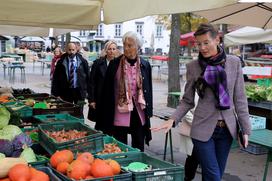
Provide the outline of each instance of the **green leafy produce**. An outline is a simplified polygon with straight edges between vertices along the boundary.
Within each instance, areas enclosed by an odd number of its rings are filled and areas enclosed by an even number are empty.
[[[17,126],[13,125],[9,125],[5,126],[1,131],[0,129],[0,139],[6,139],[11,141],[18,135],[22,133],[21,129]]]
[[[0,129],[1,129],[8,125],[10,118],[10,113],[5,107],[0,105]]]
[[[267,90],[269,89],[271,90],[272,88],[268,88],[263,86],[251,85],[247,85],[246,88],[246,93],[247,97],[253,101],[257,102],[261,101],[265,101],[269,99],[268,98],[272,95],[270,95],[271,93],[272,92]]]
[[[5,158],[5,154],[1,153],[0,154],[0,160],[4,158]]]
[[[35,162],[37,161],[36,156],[33,150],[29,147],[25,147],[23,151],[20,156],[20,158],[24,158],[28,163]]]

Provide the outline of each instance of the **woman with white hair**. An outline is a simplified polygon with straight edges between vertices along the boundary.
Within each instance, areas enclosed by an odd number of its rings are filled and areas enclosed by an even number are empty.
[[[90,83],[88,95],[89,108],[88,117],[89,120],[96,122],[96,115],[99,110],[101,104],[102,92],[105,77],[107,68],[110,61],[111,61],[116,57],[121,55],[119,50],[117,48],[117,44],[114,40],[109,40],[105,45],[100,56],[101,57],[96,60],[95,60],[92,66],[90,74]]]
[[[123,37],[124,54],[110,62],[107,71],[104,84],[103,95],[103,104],[102,106],[103,110],[100,115],[99,121],[96,122],[96,129],[102,130],[104,133],[112,135],[118,140],[126,144],[127,144],[127,135],[131,134],[132,141],[131,146],[144,151],[144,143],[148,144],[151,139],[150,124],[150,118],[152,114],[153,105],[152,100],[152,84],[151,67],[149,63],[138,56],[138,52],[142,45],[142,39],[135,32],[127,32]]]

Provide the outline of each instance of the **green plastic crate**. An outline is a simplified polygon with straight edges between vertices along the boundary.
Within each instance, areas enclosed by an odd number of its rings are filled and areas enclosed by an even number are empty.
[[[179,165],[177,165],[164,161],[158,159],[150,156],[142,152],[138,152],[140,153],[126,153],[126,154],[111,156],[113,155],[103,155],[102,158],[107,159],[113,159],[120,163],[122,167],[127,167],[130,163],[135,162],[141,162],[152,166],[152,170],[150,171],[135,172],[131,171],[132,173],[132,180],[135,181],[159,180],[168,181],[182,181],[184,177],[184,170],[183,166]]]
[[[45,173],[49,176],[50,180],[51,181],[61,181],[61,179],[56,176],[53,172],[50,167],[37,165],[34,165],[34,166],[36,169],[41,171]]]
[[[117,145],[122,151],[121,153],[117,153],[105,154],[97,154],[95,155],[100,155],[102,157],[104,155],[113,155],[117,154],[120,155],[120,154],[129,152],[130,153],[136,152],[140,152],[140,150],[136,148],[134,148],[121,142],[110,136],[107,135],[103,137],[104,145],[107,144],[112,144],[110,143],[116,144],[117,144]]]
[[[60,101],[58,102],[54,102],[56,103],[55,108],[46,109],[36,108],[33,109],[33,115],[38,115],[55,114],[70,114],[74,116],[79,117],[81,116],[81,110],[80,106],[71,103]]]
[[[9,103],[5,103],[5,105],[9,111],[10,111],[14,112],[19,113],[20,117],[23,118],[28,118],[32,116],[33,114],[33,109],[31,107],[27,106],[21,102],[7,102]],[[14,108],[17,108],[19,107],[23,107],[17,110],[12,109]]]
[[[44,166],[48,164],[49,160],[50,159],[46,157],[41,155],[36,155],[37,161],[35,162],[30,162],[29,164],[32,166]]]
[[[129,172],[122,169],[120,174],[118,175],[107,177],[98,178],[92,179],[87,179],[83,181],[112,181],[110,180],[115,181],[132,181],[132,173]],[[65,175],[59,172],[55,169],[51,167],[51,168],[53,171],[61,180],[66,181],[74,181],[74,179],[69,178]]]
[[[72,151],[74,153],[87,151],[93,153],[99,152],[103,150],[103,135],[101,132],[91,128],[88,126],[79,122],[58,122],[54,123],[51,123],[38,125],[39,131],[39,138],[41,146],[50,154],[52,155],[54,153],[58,150],[68,149]],[[87,136],[81,138],[59,143],[57,142],[46,134],[45,131],[59,131],[64,129],[66,131],[74,129],[80,131],[87,131]]]
[[[43,123],[57,122],[62,121],[72,121],[84,123],[84,119],[80,119],[76,117],[72,116],[69,114],[48,114],[44,115],[36,115],[33,117]]]
[[[261,79],[257,79],[257,85],[262,86],[268,87],[272,85],[272,79],[270,78],[265,78]]]

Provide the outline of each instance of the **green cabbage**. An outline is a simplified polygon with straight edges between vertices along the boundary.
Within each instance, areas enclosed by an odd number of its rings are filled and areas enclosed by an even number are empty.
[[[1,129],[6,126],[8,125],[10,118],[10,112],[4,107],[0,105],[0,129]]]
[[[1,153],[0,154],[0,160],[4,158],[5,158],[5,154]]]
[[[23,151],[20,156],[20,158],[24,158],[28,163],[35,162],[37,162],[36,156],[33,150],[29,147],[25,147]]]
[[[6,139],[10,141],[11,141],[18,135],[22,133],[21,129],[17,126],[13,125],[9,125],[5,126],[1,131],[0,129],[0,139]]]

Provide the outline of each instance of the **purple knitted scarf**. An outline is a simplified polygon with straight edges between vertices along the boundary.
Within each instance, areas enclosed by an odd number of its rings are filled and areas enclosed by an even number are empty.
[[[218,54],[212,57],[207,58],[203,57],[201,53],[199,53],[199,63],[203,71],[200,78],[198,80],[196,84],[197,91],[199,95],[199,96],[203,98],[205,90],[206,87],[210,87],[212,90],[217,100],[217,104],[216,107],[221,110],[225,110],[230,108],[230,99],[227,86],[227,76],[224,68],[226,59],[226,55],[223,49],[224,48],[218,47]]]

